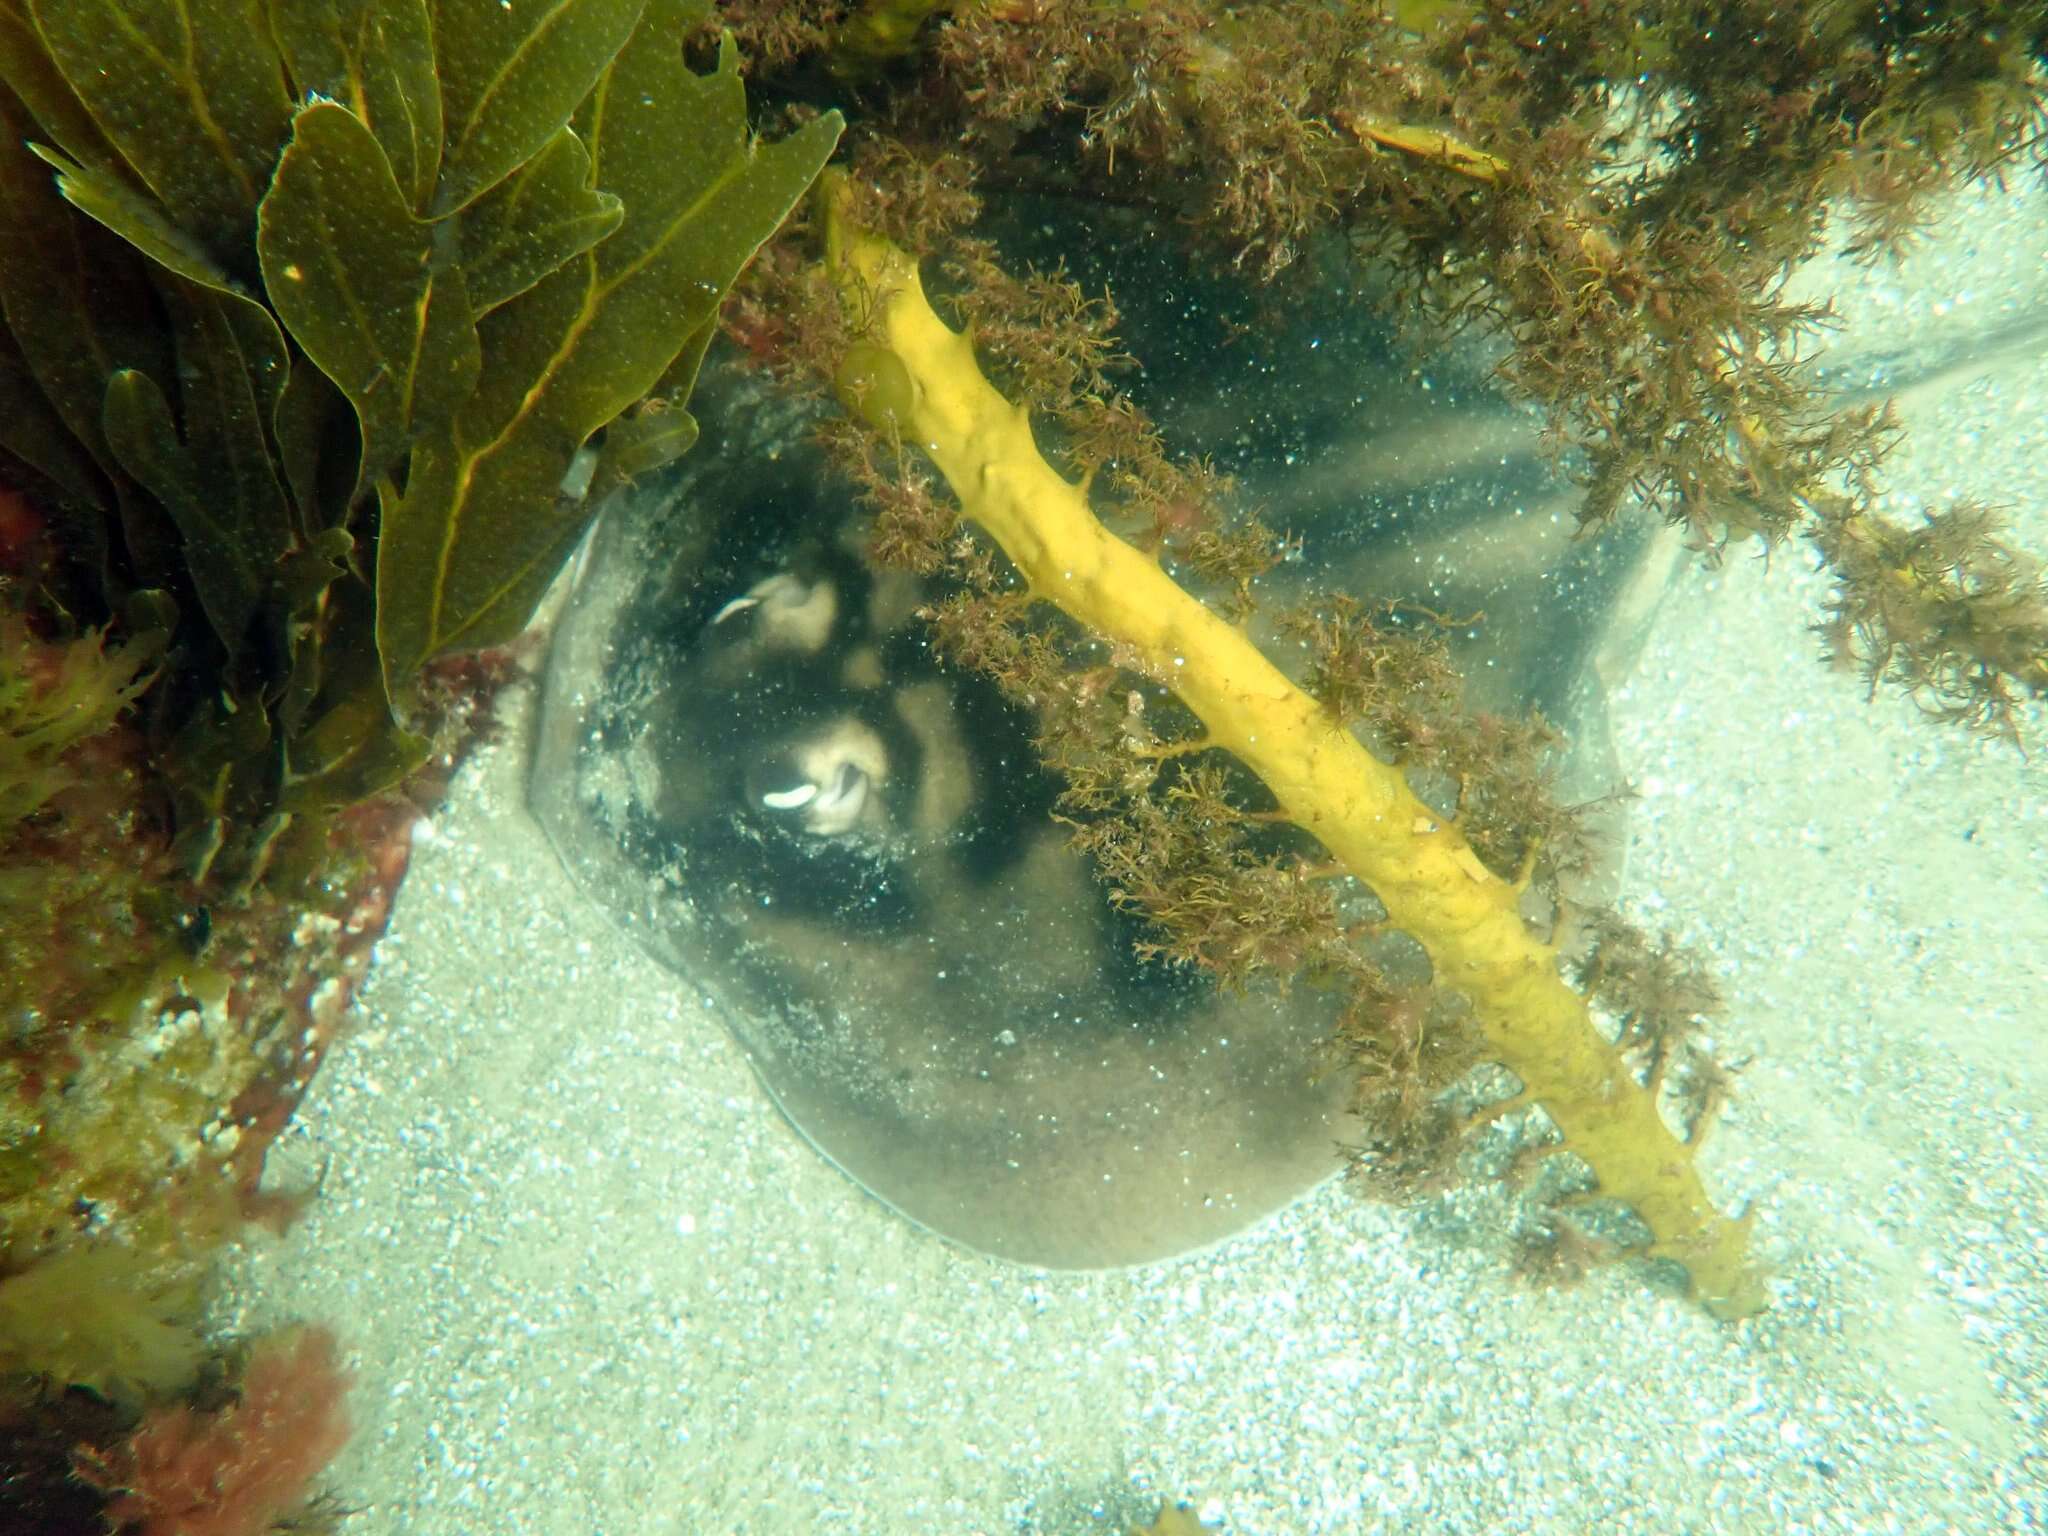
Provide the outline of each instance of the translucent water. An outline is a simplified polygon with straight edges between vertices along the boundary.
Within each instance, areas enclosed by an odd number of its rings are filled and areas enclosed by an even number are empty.
[[[515,698],[507,739],[471,764],[418,850],[356,1034],[329,1061],[275,1162],[282,1183],[331,1167],[325,1196],[285,1244],[250,1260],[230,1322],[336,1318],[357,1365],[359,1437],[335,1470],[368,1529],[416,1532],[1108,1531],[1183,1497],[1230,1532],[2031,1529],[2043,1523],[2048,1389],[2048,1171],[2039,1140],[2048,1100],[2038,1009],[2048,990],[2048,781],[2041,764],[1934,729],[1903,704],[1817,668],[1806,631],[1827,585],[1795,555],[1685,573],[1608,702],[1619,769],[1637,787],[1623,904],[1707,953],[1728,1001],[1713,1034],[1738,1090],[1705,1155],[1718,1194],[1753,1206],[1775,1278],[1772,1311],[1732,1330],[1611,1270],[1567,1290],[1523,1288],[1501,1262],[1497,1196],[1470,1188],[1404,1211],[1368,1205],[1328,1183],[1219,1247],[1135,1268],[1058,1273],[989,1257],[933,1237],[860,1191],[779,1117],[705,987],[658,964],[571,880],[526,810],[531,713]],[[2048,378],[2041,366],[2043,203],[1969,198],[1903,275],[1816,274],[1849,311],[1837,364],[1844,387],[1902,389],[1908,443],[1891,471],[1903,499],[2024,501],[2021,541],[2042,548]]]

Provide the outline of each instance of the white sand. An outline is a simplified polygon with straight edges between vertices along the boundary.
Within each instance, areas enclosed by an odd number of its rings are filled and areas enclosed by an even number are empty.
[[[478,756],[421,842],[354,1035],[335,1052],[273,1164],[284,1183],[330,1166],[326,1195],[290,1239],[254,1254],[238,1274],[223,1321],[251,1329],[293,1315],[333,1322],[356,1363],[358,1437],[333,1474],[365,1533],[1100,1533],[1182,1496],[1232,1533],[2025,1531],[2048,1525],[2048,773],[1819,668],[1806,626],[1826,588],[1792,550],[1684,581],[1616,708],[1621,761],[1640,789],[1627,902],[1709,954],[1729,999],[1715,1042],[1739,1071],[1739,1100],[1711,1138],[1709,1169],[1730,1198],[1754,1198],[1777,1277],[1771,1313],[1731,1328],[1614,1272],[1567,1291],[1523,1289],[1472,1233],[1479,1195],[1409,1212],[1373,1207],[1332,1186],[1217,1251],[1132,1272],[1046,1275],[955,1251],[862,1196],[774,1114],[719,1021],[584,905],[522,807],[517,739]],[[1912,352],[2048,314],[2048,222],[2039,196],[2025,209],[1973,198],[1938,253],[1855,286],[1852,350]],[[2039,342],[1954,373],[1910,402],[1901,492],[2031,501],[2026,543],[2048,550],[2048,373]]]

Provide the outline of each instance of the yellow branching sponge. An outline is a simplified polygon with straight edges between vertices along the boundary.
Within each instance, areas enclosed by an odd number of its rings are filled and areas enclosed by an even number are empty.
[[[980,372],[968,337],[949,328],[928,305],[914,260],[899,248],[847,223],[837,188],[826,189],[827,271],[865,328],[841,375],[857,386],[863,413],[895,427],[935,463],[970,518],[1001,548],[1034,595],[1132,653],[1202,721],[1209,746],[1226,749],[1264,782],[1284,812],[1378,895],[1392,922],[1426,947],[1439,984],[1469,997],[1487,1043],[1596,1172],[1603,1192],[1629,1202],[1656,1236],[1651,1252],[1683,1263],[1701,1302],[1719,1316],[1741,1316],[1761,1309],[1762,1287],[1746,1256],[1747,1220],[1730,1220],[1709,1201],[1693,1164],[1693,1148],[1666,1129],[1650,1093],[1639,1087],[1590,1021],[1585,1001],[1561,978],[1556,950],[1533,935],[1518,912],[1518,888],[1488,872],[1458,831],[1415,798],[1400,772],[1377,758],[1231,624],[1180,588],[1153,559],[1112,534],[1091,512],[1085,489],[1064,479],[1037,451],[1026,410],[1006,400]]]

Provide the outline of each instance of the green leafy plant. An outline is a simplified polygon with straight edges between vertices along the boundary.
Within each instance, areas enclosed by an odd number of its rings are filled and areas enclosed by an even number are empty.
[[[430,795],[489,667],[441,660],[517,636],[605,490],[687,451],[696,430],[685,407],[724,294],[832,153],[840,120],[825,113],[772,145],[754,140],[732,43],[703,43],[701,0],[0,0],[0,961],[0,1424],[32,1430],[31,1461],[0,1468],[56,1530],[127,1522],[155,1532],[267,1530],[346,1435],[329,1342],[259,1348],[230,1408],[176,1403],[205,1353],[194,1306],[212,1252],[268,1207],[255,1188],[264,1155],[330,1040],[404,868],[409,805],[385,792],[402,783]],[[91,1485],[52,1472],[81,1437],[62,1433],[78,1386],[145,1414],[129,1439],[95,1433]]]
[[[686,451],[696,431],[684,407],[724,292],[814,177],[839,135],[831,114],[770,145],[749,137],[735,51],[726,44],[708,75],[686,63],[683,44],[706,10],[688,0],[617,0],[517,9],[467,0],[0,0],[0,471],[53,507],[68,565],[44,575],[44,609],[165,635],[166,676],[149,703],[185,871],[247,888],[291,829],[395,784],[430,748],[413,689],[429,661],[515,636],[586,523],[589,494]]]
[[[19,616],[0,612],[0,836],[39,811],[75,780],[75,772],[64,760],[74,747],[105,728],[149,683],[148,647],[107,650],[99,633],[87,634],[66,647],[47,652],[36,644]]]

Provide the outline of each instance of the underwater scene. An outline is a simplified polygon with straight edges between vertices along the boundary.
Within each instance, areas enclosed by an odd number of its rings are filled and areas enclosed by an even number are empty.
[[[996,1536],[2048,1531],[2048,4],[1951,8],[1037,0],[0,0],[0,1535],[983,1533]]]
[[[1621,902],[1696,946],[1721,997],[1712,1044],[1742,1075],[1706,1152],[1720,1197],[1757,1212],[1770,1309],[1733,1329],[1640,1275],[1608,1267],[1565,1285],[1518,1272],[1516,1199],[1495,1182],[1514,1148],[1472,1150],[1457,1185],[1404,1206],[1367,1203],[1346,1187],[1334,1152],[1357,1133],[1274,1021],[1209,1025],[1170,989],[1095,1036],[1060,1001],[1087,994],[1025,882],[925,894],[910,873],[802,864],[736,816],[690,852],[727,907],[689,939],[668,932],[657,869],[682,851],[633,847],[633,774],[578,712],[588,801],[619,806],[611,894],[548,781],[558,650],[531,714],[474,760],[418,850],[364,1008],[273,1159],[324,1186],[301,1229],[239,1282],[254,1315],[361,1319],[387,1429],[343,1460],[414,1527],[535,1529],[1124,1531],[1183,1501],[1215,1531],[2029,1529],[2042,1506],[2043,1059],[2036,1039],[2048,970],[2048,781],[2003,749],[1933,742],[1910,704],[1874,709],[1859,682],[1777,662],[1818,586],[1812,571],[1736,569],[1679,576],[1605,699],[1614,760],[1633,787]],[[1957,242],[1858,294],[1869,328],[1843,337],[1856,384],[1928,369],[1911,417],[1933,441],[1981,444],[1982,468],[1933,449],[1911,472],[1947,492],[2012,483],[2046,440],[2038,267],[2007,268],[2007,251],[2048,253],[2048,202],[1968,204],[1997,241]],[[802,715],[755,673],[720,729],[766,737],[690,773],[728,769],[735,802]],[[766,640],[723,609],[763,584],[748,564],[684,608],[682,647],[703,668]],[[1967,291],[1991,326],[1968,339],[1931,310]],[[1249,1067],[1227,1061],[1220,1038],[1264,1029]],[[1015,749],[1000,722],[963,754]],[[591,695],[624,641],[606,629]],[[802,977],[755,975],[750,947]],[[629,563],[629,591],[667,577]]]

